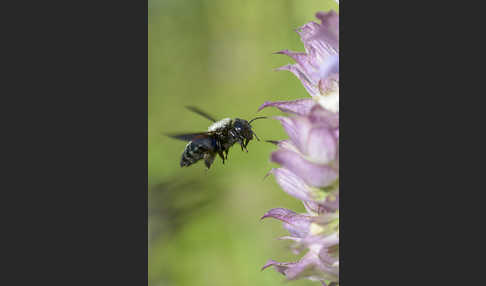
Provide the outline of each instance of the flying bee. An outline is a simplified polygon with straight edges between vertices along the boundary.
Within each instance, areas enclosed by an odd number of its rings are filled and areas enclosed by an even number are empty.
[[[260,141],[256,134],[252,129],[251,122],[258,119],[267,118],[265,117],[257,117],[249,121],[238,118],[233,119],[227,118],[217,121],[211,116],[195,107],[187,106],[188,109],[214,122],[209,126],[207,132],[183,134],[168,134],[169,137],[189,142],[186,146],[181,158],[180,165],[182,167],[189,166],[203,159],[207,169],[209,169],[217,154],[223,161],[223,165],[228,156],[229,149],[236,143],[239,143],[242,150],[248,152],[247,147],[248,143],[255,137],[258,141]]]

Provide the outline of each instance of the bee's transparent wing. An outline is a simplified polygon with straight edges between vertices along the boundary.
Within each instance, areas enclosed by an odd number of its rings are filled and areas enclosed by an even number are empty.
[[[214,122],[218,121],[212,117],[205,112],[196,107],[192,106],[186,106],[186,108],[193,112],[202,116]]]
[[[206,137],[210,135],[208,132],[203,132],[201,133],[196,133],[170,134],[164,134],[167,136],[176,139],[184,141],[192,141],[195,139],[202,138]]]

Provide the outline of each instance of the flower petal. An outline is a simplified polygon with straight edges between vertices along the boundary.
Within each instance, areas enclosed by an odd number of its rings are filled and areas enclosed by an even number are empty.
[[[299,115],[307,115],[311,110],[314,105],[316,105],[316,101],[310,98],[305,98],[307,99],[300,99],[292,101],[263,102],[265,103],[259,107],[258,111],[262,110],[262,109],[270,106],[271,107],[275,107],[284,112],[291,113]]]
[[[339,191],[334,191],[331,195],[325,196],[325,200],[322,201],[322,196],[317,196],[315,190],[311,190],[309,186],[300,178],[290,171],[284,168],[274,168],[269,173],[273,174],[277,182],[286,193],[302,201],[308,213],[312,215],[319,214],[326,212],[335,212],[339,207]]]
[[[272,169],[271,173],[274,175],[277,182],[282,188],[286,192],[292,196],[300,200],[305,201],[312,201],[314,200],[312,196],[310,191],[309,186],[307,186],[303,180],[290,171],[286,169],[282,168],[275,168],[277,169]]]
[[[335,138],[333,132],[325,127],[317,127],[311,129],[309,133],[305,147],[304,153],[307,154],[312,161],[319,164],[327,164],[334,160],[335,160],[338,147],[337,138]]]
[[[319,66],[319,69],[315,73],[313,77],[321,79],[321,81],[323,81],[329,77],[334,74],[338,74],[339,72],[339,55],[335,55],[331,56]]]
[[[291,117],[276,117],[280,122],[289,136],[291,141],[296,148],[312,162],[320,164],[326,164],[335,159],[338,146],[335,129],[339,121],[339,115],[328,111],[320,107],[316,106],[311,109],[310,117],[297,116]]]
[[[321,95],[320,94],[316,84],[313,83],[311,79],[302,69],[302,68],[297,65],[290,65],[290,64],[276,69],[278,71],[280,71],[284,70],[292,72],[301,82],[304,86],[304,87],[307,91],[312,97]]]
[[[280,140],[277,145],[279,148],[291,150],[298,153],[300,152],[296,146],[289,140]]]
[[[312,219],[310,216],[298,214],[290,210],[283,208],[275,208],[268,211],[261,219],[265,218],[270,217],[280,220],[284,222],[284,227],[289,231],[292,236],[299,237],[305,237],[309,232],[309,227]]]
[[[262,219],[269,217],[275,218],[280,220],[284,222],[290,223],[293,216],[297,215],[298,214],[288,209],[282,208],[273,208],[263,215],[261,218]]]
[[[331,43],[324,40],[326,36],[327,31],[325,31],[326,28],[314,22],[310,22],[300,27],[297,31],[301,37],[301,41],[303,42],[305,49],[308,55],[308,60],[310,64],[318,69],[318,67],[332,56],[338,55],[338,50]]]
[[[306,48],[306,49],[309,48],[305,45],[308,45],[314,36],[319,30],[320,26],[318,23],[312,21],[306,24],[305,24],[297,29],[296,31],[299,35],[301,38],[301,40]]]
[[[313,124],[317,124],[326,126],[327,128],[334,129],[339,128],[339,113],[333,112],[330,111],[325,109],[318,105],[315,105],[311,110],[308,117]]]
[[[271,161],[275,162],[282,165],[285,168],[289,170],[299,177],[303,179],[305,183],[311,186],[318,187],[325,187],[330,185],[338,178],[338,174],[337,170],[325,165],[321,165],[312,163],[304,159],[298,154],[294,152],[289,150],[282,149],[276,151],[271,154]]]
[[[327,197],[325,202],[305,201],[303,201],[304,206],[309,214],[316,215],[317,215],[330,212],[334,212],[339,209],[339,200],[338,196],[333,197],[335,198],[329,198],[332,196],[328,197]]]
[[[333,11],[326,12],[320,12],[316,14],[316,17],[321,20],[321,24],[310,22],[300,27],[297,32],[300,36],[305,48],[306,52],[295,52],[287,50],[276,52],[276,54],[283,54],[288,56],[295,60],[296,64],[288,65],[278,68],[277,70],[287,70],[293,73],[302,83],[307,91],[312,97],[316,97],[327,94],[333,91],[334,81],[339,82],[339,15]],[[328,100],[323,100],[324,107],[328,108],[327,104],[333,110],[338,110],[338,104],[335,98],[331,98],[333,102],[328,102]],[[332,78],[332,81],[327,80]]]
[[[281,123],[293,144],[300,152],[304,153],[306,141],[310,130],[312,126],[311,122],[308,118],[304,117],[281,117],[276,117]]]
[[[331,10],[328,12],[320,12],[316,13],[316,18],[321,19],[321,24],[318,30],[314,36],[313,34],[313,38],[326,42],[336,50],[339,50],[339,15],[335,11]]]
[[[269,267],[274,266],[275,269],[282,274],[285,275],[285,271],[288,267],[289,264],[293,264],[291,263],[280,263],[272,259],[271,259],[267,261],[267,262],[261,269],[262,271]]]
[[[281,51],[275,52],[275,54],[283,54],[288,56],[295,60],[297,64],[299,69],[308,76],[308,79],[314,84],[316,84],[319,79],[320,78],[313,78],[309,77],[309,75],[313,75],[315,72],[317,66],[312,66],[312,61],[309,60],[309,55],[303,52],[295,52],[287,50],[283,50]]]
[[[322,271],[327,269],[322,264],[316,255],[312,253],[308,253],[301,259],[297,262],[278,262],[271,259],[262,267],[262,270],[272,266],[279,272],[287,277],[287,279],[292,280],[303,277],[311,278],[314,280],[321,280],[325,279],[330,280],[337,280],[338,277],[335,274],[333,268],[331,273],[326,273]]]
[[[290,280],[296,279],[300,276],[309,276],[310,272],[311,272],[309,268],[313,268],[313,263],[315,259],[305,259],[305,256],[304,258],[300,260],[296,263],[289,265],[285,272],[286,277]],[[306,275],[302,275],[305,269],[308,274]]]

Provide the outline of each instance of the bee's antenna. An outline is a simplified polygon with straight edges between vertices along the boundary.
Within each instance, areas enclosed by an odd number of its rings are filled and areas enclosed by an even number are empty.
[[[267,117],[263,116],[259,117],[257,117],[249,121],[249,123],[250,125],[252,121],[259,119],[267,119]]]
[[[268,117],[262,116],[261,117],[257,117],[249,121],[248,124],[252,124],[250,123],[254,121],[254,120],[261,119],[265,119]],[[257,135],[253,130],[251,130],[253,134],[253,136],[254,134],[256,138],[259,142],[260,141],[259,137]]]

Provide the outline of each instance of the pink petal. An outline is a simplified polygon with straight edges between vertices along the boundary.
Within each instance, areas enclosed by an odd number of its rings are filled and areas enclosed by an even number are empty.
[[[284,70],[292,72],[301,82],[304,86],[304,87],[311,96],[319,96],[320,94],[316,84],[312,83],[312,82],[308,75],[306,75],[302,68],[297,65],[293,64],[295,65],[288,65],[275,69],[278,71]]]
[[[287,277],[287,279],[292,280],[303,277],[311,277],[314,279],[319,280],[332,278],[336,278],[333,268],[331,273],[326,273],[322,271],[328,270],[322,264],[316,256],[309,253],[297,262],[278,262],[271,259],[262,267],[262,270],[272,266],[279,272]]]
[[[282,188],[285,192],[298,199],[304,201],[313,201],[314,199],[311,194],[311,192],[309,188],[302,179],[290,171],[284,168],[278,168],[276,169],[272,169],[271,173],[274,175],[277,182]]]
[[[309,119],[305,117],[276,117],[281,123],[289,137],[292,143],[298,148],[300,152],[304,152],[307,139],[310,130],[312,125]]]
[[[275,208],[268,211],[261,219],[271,217],[280,220],[284,222],[284,227],[289,231],[292,236],[299,237],[305,237],[309,232],[310,225],[312,218],[311,216],[298,214],[290,210],[283,208]]]
[[[310,98],[306,98],[308,99],[300,99],[292,101],[288,101],[266,102],[265,101],[263,105],[259,107],[258,111],[262,110],[263,108],[270,107],[275,107],[284,112],[291,113],[299,115],[307,115],[311,110],[314,105],[316,105],[316,101]]]
[[[316,13],[316,17],[321,20],[321,24],[318,30],[314,36],[313,34],[313,38],[323,41],[327,43],[335,49],[339,51],[339,16],[336,12],[332,10],[326,13],[322,12]]]
[[[333,77],[337,77],[338,80],[339,76],[339,55],[333,55],[328,58],[320,65],[318,70],[312,74],[313,79],[314,78],[318,78],[319,80],[320,87],[321,91],[322,95],[323,94],[329,89],[329,85],[333,84],[332,83],[327,81],[327,79],[333,75]]]
[[[323,108],[319,105],[315,105],[311,110],[308,117],[313,124],[321,124],[331,129],[339,128],[339,113],[334,112],[327,110]]]
[[[324,187],[328,186],[334,182],[338,177],[338,171],[328,166],[324,165],[315,164],[308,161],[304,159],[298,154],[294,152],[289,150],[282,149],[276,151],[271,154],[271,161],[275,162],[282,165],[285,168],[289,170],[299,177],[302,178],[305,183],[311,186],[318,187]]]
[[[311,129],[307,138],[307,144],[305,144],[304,153],[310,157],[312,161],[321,164],[327,164],[334,160],[335,160],[338,147],[337,139],[332,132],[328,128],[324,127],[317,127]]]
[[[287,50],[283,50],[275,53],[276,54],[283,54],[288,56],[295,60],[301,71],[306,74],[306,75],[311,83],[315,84],[318,82],[319,78],[311,78],[310,75],[312,75],[317,67],[318,66],[312,66],[312,61],[309,60],[309,55],[305,53],[301,52],[294,52]]]

